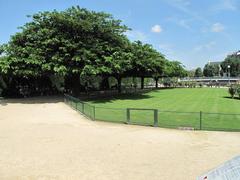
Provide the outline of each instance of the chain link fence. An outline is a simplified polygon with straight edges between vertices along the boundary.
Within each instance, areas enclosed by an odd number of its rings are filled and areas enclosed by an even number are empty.
[[[65,103],[86,116],[91,119],[94,120],[113,122],[141,125],[158,127],[175,128],[184,128],[198,130],[208,130],[231,131],[240,131],[240,114],[211,113],[205,112],[190,112],[168,111],[162,111],[158,109],[151,109],[129,108],[124,109],[120,108],[113,108],[101,107],[95,106],[80,100],[79,99],[65,94],[64,99]]]

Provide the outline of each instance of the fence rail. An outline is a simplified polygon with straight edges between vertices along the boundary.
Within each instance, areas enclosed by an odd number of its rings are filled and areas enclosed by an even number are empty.
[[[64,98],[65,103],[89,118],[93,120],[105,121],[132,124],[151,126],[157,127],[176,128],[189,128],[197,130],[208,130],[231,131],[240,131],[240,114],[215,113],[203,112],[202,111],[196,112],[191,112],[169,111],[164,111],[157,109],[132,108],[128,108],[124,109],[120,108],[98,107],[66,94],[65,93]]]

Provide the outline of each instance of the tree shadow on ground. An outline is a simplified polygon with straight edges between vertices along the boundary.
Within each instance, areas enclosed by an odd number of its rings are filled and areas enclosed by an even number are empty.
[[[239,97],[235,97],[233,98],[229,96],[225,96],[222,98],[235,100],[240,100],[240,98]]]
[[[9,104],[43,104],[56,103],[63,102],[63,97],[61,96],[40,96],[38,97],[19,98],[11,98],[1,99],[0,102],[0,106],[7,106]]]
[[[94,99],[92,98],[86,99],[86,101],[89,101],[93,103],[106,103],[111,102],[115,100],[135,100],[146,99],[154,97],[148,94],[118,94],[120,95],[116,95],[109,97],[95,97]]]

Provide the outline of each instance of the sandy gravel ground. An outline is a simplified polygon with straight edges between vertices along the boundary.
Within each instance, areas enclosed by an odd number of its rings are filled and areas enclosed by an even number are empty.
[[[126,125],[90,121],[57,99],[28,99],[26,100],[10,100],[1,103],[0,108],[0,180],[27,180],[38,179],[42,180],[55,179],[108,180],[117,180],[121,179],[128,180],[189,180],[194,179],[199,175],[217,166],[227,160],[235,156],[240,154],[240,133],[214,132],[202,132],[174,130]]]

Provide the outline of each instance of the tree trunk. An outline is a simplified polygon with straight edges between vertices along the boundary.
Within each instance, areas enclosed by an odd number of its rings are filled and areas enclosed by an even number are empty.
[[[144,89],[144,77],[141,77],[141,89]]]
[[[81,90],[80,79],[80,75],[78,74],[73,74],[71,75],[67,77],[66,76],[65,83],[65,88],[71,91],[72,94],[77,96],[77,94],[78,96]]]
[[[155,87],[157,90],[158,86],[158,82],[159,78],[155,78]]]
[[[5,82],[3,77],[0,75],[0,87],[4,89],[8,88],[7,87],[7,86],[6,82]]]
[[[118,93],[121,93],[121,84],[122,78],[120,77],[117,78],[118,88]]]
[[[108,77],[103,77],[102,82],[101,80],[100,88],[101,90],[105,90],[110,89],[109,80],[108,82]]]

